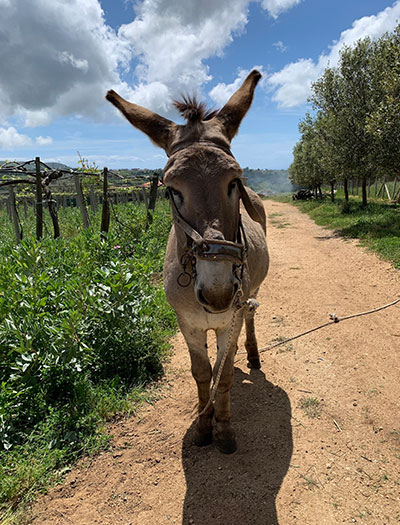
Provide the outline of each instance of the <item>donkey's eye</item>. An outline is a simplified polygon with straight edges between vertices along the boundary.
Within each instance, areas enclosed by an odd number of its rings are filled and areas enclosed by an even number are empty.
[[[228,196],[231,196],[232,193],[237,186],[237,182],[234,180],[232,181],[231,181],[228,187]]]
[[[171,193],[177,205],[178,204],[182,204],[183,202],[183,198],[182,193],[172,188],[170,188]]]

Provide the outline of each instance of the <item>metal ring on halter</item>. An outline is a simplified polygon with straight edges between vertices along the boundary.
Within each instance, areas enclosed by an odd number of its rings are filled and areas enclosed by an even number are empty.
[[[178,277],[177,281],[179,285],[180,286],[184,288],[188,287],[191,283],[192,281],[192,277],[188,272],[184,271],[178,276]]]

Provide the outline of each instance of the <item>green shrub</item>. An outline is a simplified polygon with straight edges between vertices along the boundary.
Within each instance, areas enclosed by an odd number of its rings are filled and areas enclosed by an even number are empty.
[[[10,237],[0,245],[0,448],[0,502],[14,504],[33,487],[26,477],[40,484],[44,479],[31,471],[32,464],[25,460],[29,454],[34,464],[40,451],[46,472],[58,468],[95,443],[105,443],[98,430],[100,422],[121,407],[123,401],[132,389],[162,375],[162,361],[168,349],[168,339],[175,327],[175,316],[166,302],[160,281],[166,241],[170,225],[169,213],[166,206],[161,206],[155,214],[153,225],[146,229],[146,212],[137,206],[121,205],[116,208],[121,223],[113,223],[106,241],[100,240],[98,230],[86,230],[72,236],[73,228],[66,218],[69,210],[63,210],[64,231],[70,228],[71,238],[45,239],[38,243],[30,237],[15,247]],[[71,210],[71,224],[76,225],[76,210]],[[100,222],[97,216],[92,218],[93,223]]]

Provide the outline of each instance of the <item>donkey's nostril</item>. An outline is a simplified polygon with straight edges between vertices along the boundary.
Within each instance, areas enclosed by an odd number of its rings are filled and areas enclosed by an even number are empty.
[[[197,294],[199,302],[200,302],[205,305],[209,305],[209,303],[206,298],[205,298],[201,289],[200,288],[197,292]]]

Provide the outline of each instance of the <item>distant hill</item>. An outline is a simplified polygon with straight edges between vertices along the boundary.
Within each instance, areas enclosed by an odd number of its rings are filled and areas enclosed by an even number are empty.
[[[46,163],[49,167],[53,169],[68,170],[75,169],[62,163],[56,162],[46,162]]]
[[[266,196],[277,193],[285,193],[293,191],[293,187],[289,179],[289,175],[287,170],[251,169],[247,167],[243,169],[243,175],[247,180],[247,185],[257,192]]]
[[[285,193],[293,191],[294,188],[289,180],[288,171],[286,170],[252,169],[246,166],[243,170],[243,177],[247,179],[247,185],[258,193],[266,196],[277,193]],[[163,173],[163,169],[154,169],[129,168],[125,169],[110,169],[109,180],[112,186],[122,187],[127,186],[141,186],[152,178],[156,174],[161,178]],[[74,183],[72,178],[68,177],[53,182],[52,187],[57,191],[74,191]],[[58,162],[47,162],[46,164],[53,169],[69,170],[74,168]],[[34,162],[26,167],[30,171],[36,171]],[[100,176],[98,183],[100,183]]]

